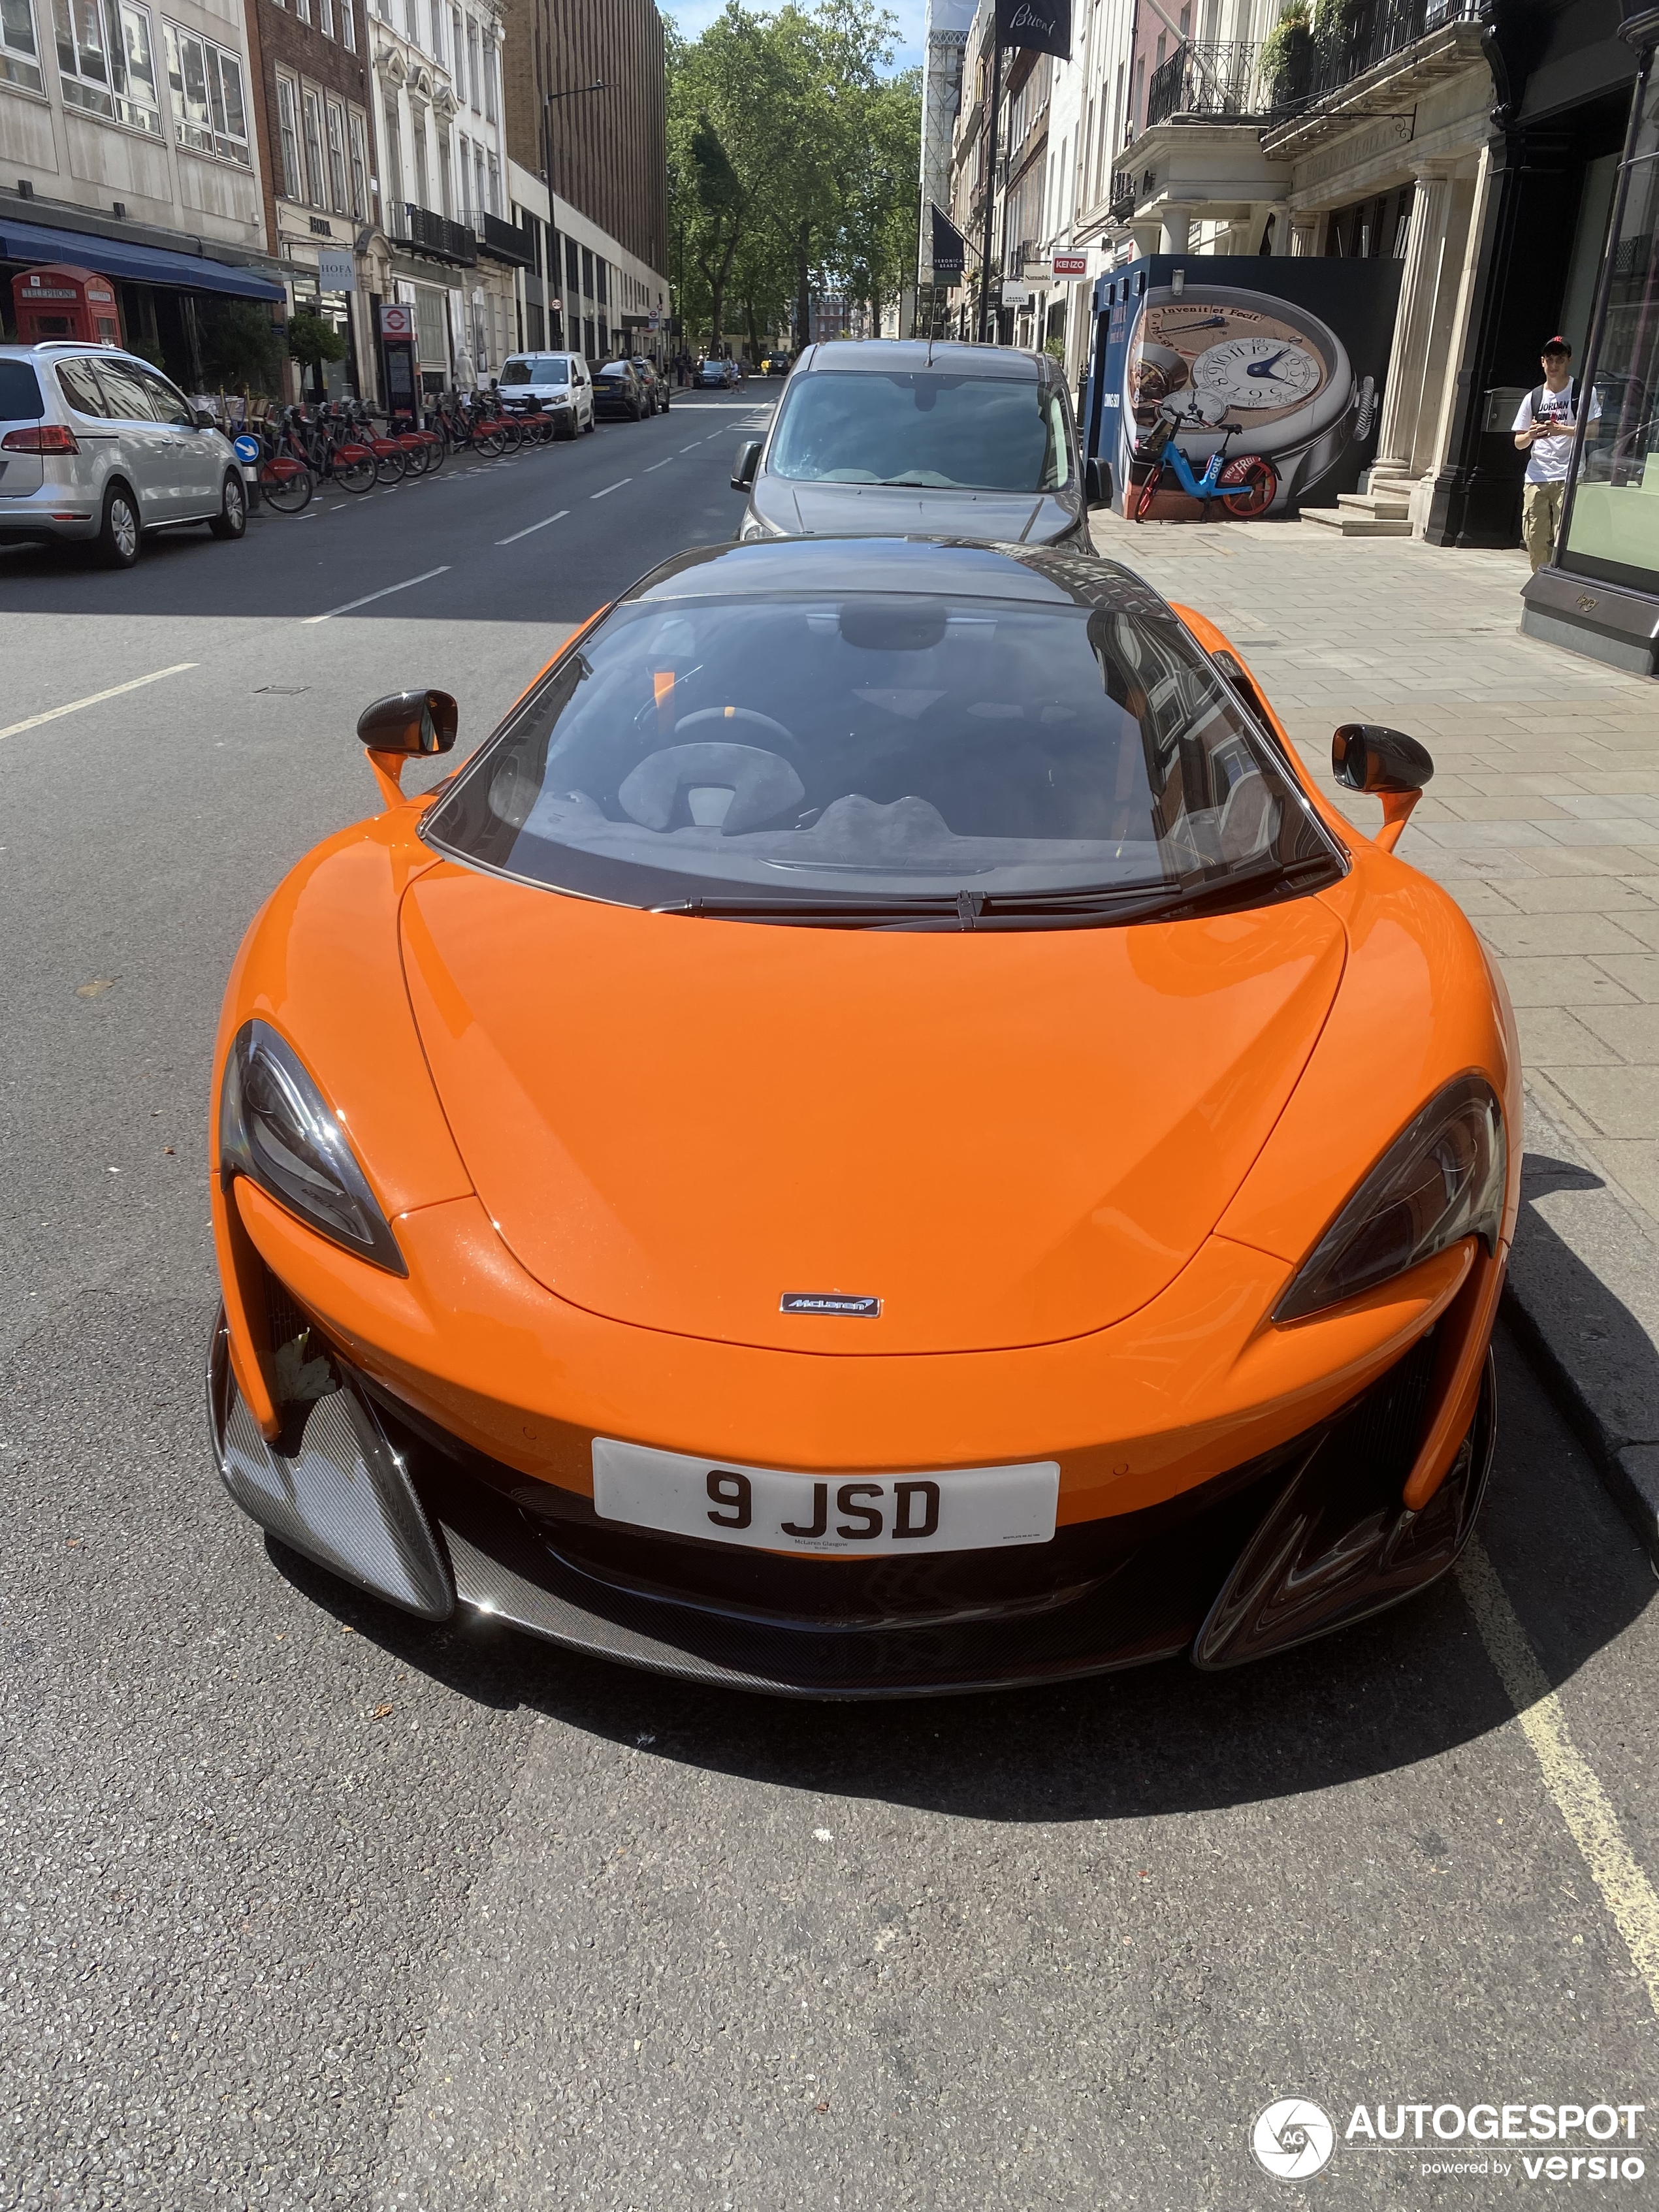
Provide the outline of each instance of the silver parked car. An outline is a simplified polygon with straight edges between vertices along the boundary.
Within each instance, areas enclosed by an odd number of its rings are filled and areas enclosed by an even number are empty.
[[[817,343],[804,351],[792,371],[768,438],[741,447],[731,483],[750,495],[738,538],[804,535],[933,536],[1093,551],[1087,509],[1109,494],[1103,470],[1080,455],[1071,404],[1060,364],[1044,355],[932,340]]]
[[[240,540],[246,527],[246,501],[240,465],[228,441],[165,376],[143,360],[115,349],[83,343],[54,342],[29,346],[0,346],[0,543],[77,541],[93,544],[106,565],[127,568],[137,558],[145,531],[204,523],[216,538]]]

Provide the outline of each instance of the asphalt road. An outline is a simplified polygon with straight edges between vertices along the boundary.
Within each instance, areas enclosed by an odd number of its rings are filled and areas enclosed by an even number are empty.
[[[200,1368],[215,1295],[204,1192],[210,1043],[224,972],[249,915],[299,853],[374,800],[351,722],[368,697],[409,683],[441,684],[462,700],[464,741],[499,714],[574,620],[678,545],[729,537],[739,510],[725,476],[751,410],[727,395],[552,451],[252,532],[239,548],[180,538],[118,577],[31,552],[0,557],[0,1658],[5,1933],[0,1938],[0,2207],[596,2208],[596,2212],[971,2212],[1270,2206],[1295,2199],[1252,2160],[1250,2123],[1276,2097],[1308,2096],[1336,2118],[1338,2143],[1310,2200],[1401,2212],[1592,2185],[1528,2179],[1523,2160],[1600,2145],[1346,2140],[1354,2106],[1650,2106],[1659,1982],[1659,1787],[1653,1572],[1513,1345],[1503,1340],[1499,1462],[1480,1553],[1411,1609],[1231,1678],[1169,1666],[1054,1692],[871,1711],[781,1705],[611,1670],[477,1624],[425,1629],[270,1550],[219,1490],[204,1439]],[[1617,2204],[1656,2202],[1653,2154],[1642,2178],[1595,2184]],[[156,679],[30,728],[15,726],[145,676]],[[320,623],[315,616],[441,568],[444,574]]]

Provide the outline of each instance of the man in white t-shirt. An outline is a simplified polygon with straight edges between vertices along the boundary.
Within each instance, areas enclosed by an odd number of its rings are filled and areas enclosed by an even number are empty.
[[[1513,425],[1516,447],[1528,454],[1523,495],[1523,537],[1534,574],[1551,560],[1559,526],[1573,441],[1577,394],[1571,372],[1571,346],[1559,334],[1547,340],[1540,356],[1545,383],[1525,395]],[[1593,392],[1589,410],[1592,419],[1601,411]]]

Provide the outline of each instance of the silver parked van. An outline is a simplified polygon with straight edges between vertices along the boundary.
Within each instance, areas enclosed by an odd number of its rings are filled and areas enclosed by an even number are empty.
[[[108,566],[129,567],[138,556],[145,531],[203,523],[218,538],[237,541],[246,533],[246,503],[241,470],[228,440],[167,378],[144,361],[115,349],[83,343],[54,342],[29,346],[0,346],[0,543],[90,542]]]
[[[530,412],[535,407],[555,418],[556,436],[566,441],[594,427],[593,390],[587,364],[582,356],[572,353],[538,351],[511,355],[503,364],[496,383],[503,410],[513,413]]]
[[[790,375],[767,439],[741,447],[731,483],[750,494],[739,538],[823,535],[939,536],[1092,551],[1088,509],[1108,495],[1103,469],[1082,457],[1062,371],[1048,356],[1012,349],[936,341],[872,341],[815,343],[803,352]]]

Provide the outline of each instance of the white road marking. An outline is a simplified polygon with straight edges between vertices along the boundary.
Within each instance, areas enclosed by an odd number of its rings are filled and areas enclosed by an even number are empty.
[[[311,626],[409,588],[448,572],[449,563],[434,569],[347,603],[313,617],[302,618],[301,626]]]
[[[1655,2014],[1659,2015],[1659,1896],[1629,1846],[1613,1805],[1596,1776],[1572,1741],[1564,1711],[1479,1538],[1471,1539],[1455,1571],[1473,1613],[1484,1645],[1513,1705],[1549,1793],[1589,1868],[1649,1994]]]
[[[9,738],[98,703],[199,665],[192,661],[173,665],[23,720],[0,729],[0,739]]]
[[[495,543],[499,545],[508,545],[568,516],[569,510],[562,510],[539,522]]]
[[[589,495],[591,499],[596,499],[607,495],[611,492],[634,480],[631,477],[621,480]]]
[[[695,441],[679,449],[682,453],[688,453],[696,449],[697,445],[702,441]]]
[[[668,465],[675,456],[670,456],[655,464],[649,465],[643,472],[648,473],[665,465]]]

